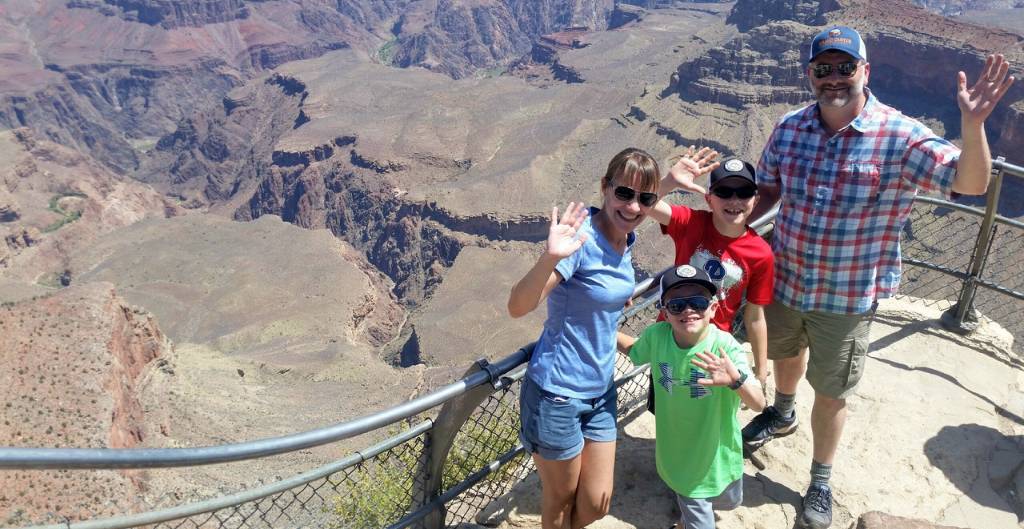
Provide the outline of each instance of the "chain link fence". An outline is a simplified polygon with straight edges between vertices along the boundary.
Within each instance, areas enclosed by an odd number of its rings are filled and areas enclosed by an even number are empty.
[[[1012,296],[1001,290],[995,290],[989,287],[994,286],[1020,293],[1024,292],[1024,228],[1016,225],[999,223],[995,226],[993,240],[985,267],[980,277],[983,286],[977,292],[973,300],[973,306],[981,315],[999,323],[1013,336],[1013,357],[1005,360],[1019,367],[1024,367],[1024,343],[1017,338],[1024,337],[1024,300],[1016,296]]]
[[[946,206],[918,200],[914,205],[909,218],[903,229],[902,240],[903,275],[900,286],[900,293],[921,299],[924,303],[945,309],[955,303],[960,293],[962,280],[952,274],[966,274],[971,260],[971,252],[974,247],[981,225],[981,217]]]

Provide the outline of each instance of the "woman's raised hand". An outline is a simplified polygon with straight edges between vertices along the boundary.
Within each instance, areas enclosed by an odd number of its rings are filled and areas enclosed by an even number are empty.
[[[560,220],[558,216],[558,208],[553,206],[546,250],[548,255],[562,259],[571,255],[581,247],[586,240],[586,234],[578,234],[578,230],[586,218],[589,212],[582,202],[578,203],[570,202],[567,206]]]
[[[671,168],[669,173],[676,186],[686,191],[703,194],[707,193],[705,189],[694,182],[697,178],[710,172],[719,166],[719,162],[715,160],[720,153],[706,146],[698,150],[694,146],[690,146],[687,150]]]

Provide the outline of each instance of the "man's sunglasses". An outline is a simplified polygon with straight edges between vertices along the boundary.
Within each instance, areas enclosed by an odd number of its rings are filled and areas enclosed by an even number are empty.
[[[735,188],[724,186],[718,186],[710,190],[712,194],[722,199],[729,199],[735,196],[741,199],[749,199],[757,194],[757,189],[752,186],[746,186]]]
[[[712,301],[711,299],[700,295],[691,296],[671,299],[666,301],[660,302],[660,308],[664,309],[669,313],[675,315],[681,314],[688,306],[698,312],[702,312],[708,309]]]
[[[858,62],[847,61],[836,65],[825,63],[813,65],[812,69],[815,77],[819,79],[827,77],[831,74],[834,68],[842,77],[851,77],[857,70],[859,66]]]
[[[614,190],[614,194],[616,198],[629,204],[635,197],[639,204],[645,207],[650,207],[657,203],[659,197],[657,193],[645,192],[638,192],[631,188],[626,186],[617,186]]]

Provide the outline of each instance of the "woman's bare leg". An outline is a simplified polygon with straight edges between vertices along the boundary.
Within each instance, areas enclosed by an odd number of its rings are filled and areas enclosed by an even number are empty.
[[[608,513],[613,489],[616,441],[600,442],[585,439],[584,449],[580,456],[581,462],[575,501],[575,507],[572,513],[572,529],[580,529],[602,518]]]

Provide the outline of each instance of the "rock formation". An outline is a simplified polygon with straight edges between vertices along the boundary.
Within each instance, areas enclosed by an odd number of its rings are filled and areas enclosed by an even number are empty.
[[[913,0],[914,3],[927,9],[946,16],[955,16],[962,15],[969,10],[980,11],[987,10],[1008,9],[1024,7],[1024,2],[1017,0]]]
[[[4,152],[6,165],[0,169],[0,186],[7,213],[6,220],[0,223],[0,275],[32,284],[56,285],[66,269],[70,255],[87,246],[97,237],[149,216],[163,217],[177,214],[177,206],[149,186],[117,175],[82,153],[39,137],[39,133],[27,128],[0,132],[0,152]]]
[[[56,447],[129,448],[142,443],[147,436],[160,434],[157,425],[167,417],[145,417],[140,400],[152,378],[170,376],[160,359],[169,353],[169,344],[150,314],[133,307],[114,293],[110,284],[95,284],[70,288],[46,298],[0,307],[0,359],[5,367],[4,383],[0,385],[0,401],[4,402],[3,426],[0,430],[0,445],[18,447]],[[131,500],[145,487],[145,478],[139,472],[91,471],[85,474],[53,471],[6,471],[0,474],[0,520],[18,525],[29,520],[40,520],[43,513],[77,516],[82,508],[94,515],[119,513],[136,509]],[[102,502],[93,501],[97,496],[106,499]],[[166,433],[170,424],[161,425]]]
[[[681,64],[668,87],[660,96],[675,94],[686,105],[695,100],[714,104],[709,108],[691,107],[698,114],[712,113],[715,106],[720,105],[754,113],[760,108],[772,105],[794,106],[810,99],[803,69],[806,63],[807,43],[823,23],[841,23],[859,28],[865,39],[872,70],[869,86],[881,100],[925,121],[941,134],[955,138],[959,133],[959,111],[955,102],[956,74],[962,70],[975,80],[988,52],[1003,52],[1014,65],[1024,61],[1024,54],[1019,37],[1008,32],[955,22],[901,2],[868,3],[857,0],[831,0],[820,2],[789,0],[774,2],[769,9],[762,3],[742,0],[736,3],[728,19],[746,32],[724,46],[709,51],[705,57]],[[1024,114],[1024,87],[1017,83],[1005,97],[987,123],[992,150],[1012,157],[1021,150],[1021,118]],[[754,157],[765,138],[725,138],[723,144]],[[653,109],[665,105],[656,102],[653,107],[638,105],[641,112],[657,116],[660,112]],[[938,86],[947,86],[947,90],[934,90]]]
[[[198,27],[206,24],[227,22],[248,17],[249,13],[245,0],[192,0],[188,1],[156,0],[70,0],[67,7],[94,9],[105,15],[118,17],[128,21],[161,26],[168,29],[185,26]]]

